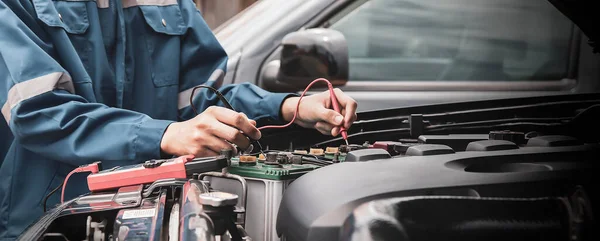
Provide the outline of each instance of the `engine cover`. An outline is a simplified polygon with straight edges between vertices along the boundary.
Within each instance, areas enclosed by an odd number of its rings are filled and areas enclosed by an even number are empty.
[[[289,186],[280,206],[277,223],[277,232],[289,241],[320,240],[340,240],[341,228],[348,218],[361,204],[380,199],[419,196],[457,196],[471,198],[526,198],[559,197],[567,195],[579,186],[587,190],[598,190],[598,186],[592,183],[592,178],[598,171],[597,164],[600,154],[600,144],[583,144],[568,137],[553,136],[549,137],[542,136],[530,139],[528,143],[520,146],[509,146],[504,141],[498,142],[490,141],[471,144],[466,151],[449,152],[432,150],[446,150],[450,147],[441,148],[439,144],[424,147],[412,146],[415,150],[407,151],[405,155],[363,162],[345,162],[315,170],[299,178]],[[590,200],[597,200],[594,193],[590,193]],[[344,230],[346,236],[350,230]]]

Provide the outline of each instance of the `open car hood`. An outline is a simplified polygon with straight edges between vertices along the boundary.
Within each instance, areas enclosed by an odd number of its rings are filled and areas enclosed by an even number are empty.
[[[600,22],[600,17],[596,12],[598,9],[598,5],[600,5],[597,0],[547,0],[552,4],[561,12],[577,25],[582,31],[590,39],[589,43],[593,48],[594,53],[600,52],[600,47],[597,43],[599,35],[600,35],[599,30],[597,23]]]

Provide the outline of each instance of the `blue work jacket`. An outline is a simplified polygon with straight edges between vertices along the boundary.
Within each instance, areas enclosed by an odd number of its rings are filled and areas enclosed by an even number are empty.
[[[50,191],[61,184],[67,174],[78,166],[102,160],[104,168],[139,163],[145,160],[161,158],[160,141],[167,126],[174,121],[190,119],[195,115],[189,103],[192,87],[203,84],[219,88],[237,111],[242,111],[260,124],[281,123],[280,111],[281,103],[289,94],[268,92],[250,84],[221,86],[227,60],[227,55],[203,19],[192,0],[0,0],[0,105],[1,109],[0,142],[0,195],[0,240],[13,240],[43,214],[42,201]],[[87,192],[86,174],[75,174],[66,187],[65,201]],[[201,88],[194,96],[194,104],[199,112],[212,105],[222,105],[213,93]],[[50,197],[47,205],[50,209],[59,202],[60,191]]]

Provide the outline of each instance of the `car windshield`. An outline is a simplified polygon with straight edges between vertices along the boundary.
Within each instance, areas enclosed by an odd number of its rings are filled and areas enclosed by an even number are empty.
[[[348,43],[351,80],[389,81],[398,80],[470,80],[474,81],[487,80],[541,80],[554,81],[567,77],[568,59],[573,28],[573,23],[545,0],[533,0],[529,1],[513,0],[498,1],[490,0],[456,0],[452,1],[436,0],[371,0],[347,12],[342,12],[331,21],[331,28],[343,33]]]

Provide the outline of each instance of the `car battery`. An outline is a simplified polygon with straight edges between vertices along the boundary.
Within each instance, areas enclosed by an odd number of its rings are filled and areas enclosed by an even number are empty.
[[[238,158],[232,158],[231,165],[226,169],[229,173],[238,175],[244,178],[247,183],[247,191],[245,229],[250,237],[255,240],[276,241],[280,240],[275,229],[277,215],[281,200],[286,189],[291,182],[302,175],[319,167],[315,165],[305,164],[266,164],[263,162],[254,162],[251,164],[241,163]],[[207,176],[204,180],[209,180],[212,189],[242,195],[242,189],[238,182],[234,180],[224,178]],[[238,202],[239,207],[244,205]]]

